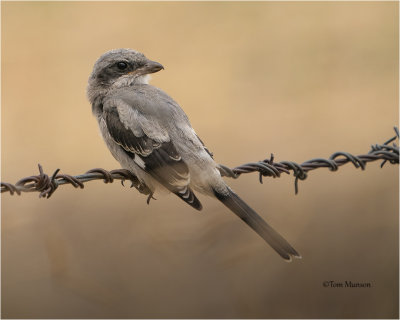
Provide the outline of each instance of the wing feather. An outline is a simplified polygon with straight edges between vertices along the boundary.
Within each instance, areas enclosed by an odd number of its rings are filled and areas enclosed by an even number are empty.
[[[137,111],[129,113],[128,106],[123,107],[120,105],[116,107],[109,106],[103,109],[103,116],[109,132],[112,138],[125,152],[134,161],[145,171],[158,181],[165,187],[190,205],[199,210],[203,207],[192,191],[188,186],[190,180],[189,169],[187,165],[183,160],[173,144],[162,129],[158,136],[155,128],[160,125],[154,125],[154,121],[139,119],[136,121],[135,117],[142,117]],[[144,127],[144,123],[153,127],[150,129]],[[149,131],[154,138],[148,136]],[[128,124],[126,119],[130,119]]]

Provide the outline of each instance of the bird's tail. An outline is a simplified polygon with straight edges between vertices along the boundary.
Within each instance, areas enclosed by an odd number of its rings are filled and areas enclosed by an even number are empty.
[[[291,257],[297,258],[301,258],[301,255],[279,234],[268,224],[250,207],[236,194],[228,187],[228,194],[222,194],[214,190],[213,190],[216,197],[227,207],[232,211],[264,239],[281,257],[288,261],[291,261]]]

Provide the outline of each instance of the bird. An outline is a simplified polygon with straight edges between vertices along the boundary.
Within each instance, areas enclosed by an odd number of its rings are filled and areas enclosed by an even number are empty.
[[[149,84],[150,75],[164,69],[160,63],[148,59],[144,54],[132,49],[112,49],[101,55],[95,63],[88,80],[87,96],[92,108],[92,113],[97,119],[102,137],[111,153],[123,168],[130,171],[153,192],[174,194],[196,210],[202,210],[202,205],[195,192],[216,198],[234,213],[258,234],[286,261],[302,257],[292,246],[226,184],[221,175],[213,156],[193,129],[185,112],[169,95],[160,89]]]

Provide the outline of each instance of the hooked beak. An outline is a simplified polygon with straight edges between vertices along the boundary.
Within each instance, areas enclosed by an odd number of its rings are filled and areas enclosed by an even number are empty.
[[[157,72],[165,68],[159,63],[154,61],[148,60],[146,64],[138,70],[141,74],[149,74]]]

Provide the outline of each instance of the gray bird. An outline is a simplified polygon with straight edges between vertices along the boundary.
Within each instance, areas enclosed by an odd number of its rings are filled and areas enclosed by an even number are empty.
[[[302,258],[295,249],[236,194],[222,179],[218,167],[211,154],[191,126],[187,116],[177,103],[163,91],[148,84],[149,74],[163,70],[162,64],[147,59],[142,53],[129,49],[117,49],[105,53],[96,62],[88,82],[87,94],[104,140],[112,154],[122,167],[129,170],[137,176],[141,182],[148,186],[152,192],[172,192],[195,209],[201,210],[202,206],[193,190],[218,199],[256,232],[284,259],[290,261],[291,257]]]

